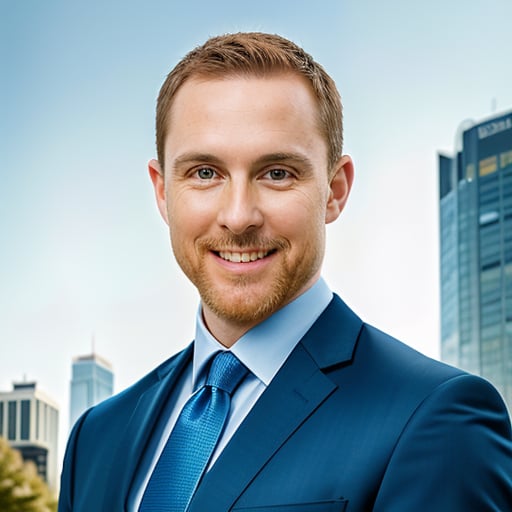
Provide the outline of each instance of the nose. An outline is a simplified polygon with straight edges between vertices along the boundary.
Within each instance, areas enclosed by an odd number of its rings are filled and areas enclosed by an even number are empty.
[[[219,225],[235,234],[241,234],[249,230],[260,227],[263,223],[263,215],[261,209],[260,198],[255,184],[246,179],[237,180],[232,179],[226,183],[220,198],[220,203],[217,220]]]

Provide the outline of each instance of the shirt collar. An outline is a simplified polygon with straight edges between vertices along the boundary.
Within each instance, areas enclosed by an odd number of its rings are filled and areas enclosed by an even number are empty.
[[[230,349],[247,368],[267,387],[296,345],[327,306],[332,298],[332,292],[321,277],[313,286],[294,300],[251,329],[240,338]],[[213,337],[204,324],[202,316],[202,308],[200,304],[196,318],[196,333],[194,347],[193,372],[193,390],[206,379],[204,374],[207,363],[214,354],[226,349]]]

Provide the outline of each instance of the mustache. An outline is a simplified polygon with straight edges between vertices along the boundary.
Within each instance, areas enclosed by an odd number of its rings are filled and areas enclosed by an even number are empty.
[[[288,241],[282,238],[277,238],[263,237],[255,233],[243,233],[239,235],[235,234],[226,235],[213,238],[213,237],[202,239],[198,243],[199,247],[205,250],[217,252],[223,250],[230,250],[235,248],[240,249],[256,249],[264,251],[269,251],[283,249],[287,249],[289,245]]]

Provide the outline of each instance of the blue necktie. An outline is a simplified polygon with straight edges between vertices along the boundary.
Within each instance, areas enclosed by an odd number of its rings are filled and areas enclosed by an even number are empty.
[[[232,393],[249,371],[231,352],[225,351],[214,356],[205,385],[187,401],[180,414],[149,481],[138,512],[185,512],[203,473],[206,468],[220,436],[229,413]]]

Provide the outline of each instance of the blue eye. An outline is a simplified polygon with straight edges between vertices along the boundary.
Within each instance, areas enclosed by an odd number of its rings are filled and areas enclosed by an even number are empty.
[[[210,180],[214,178],[215,176],[215,172],[213,169],[204,167],[206,168],[202,168],[197,171],[197,175],[200,179],[205,180]]]
[[[288,172],[282,169],[273,169],[268,172],[269,176],[272,180],[277,181],[283,180],[288,177]]]

